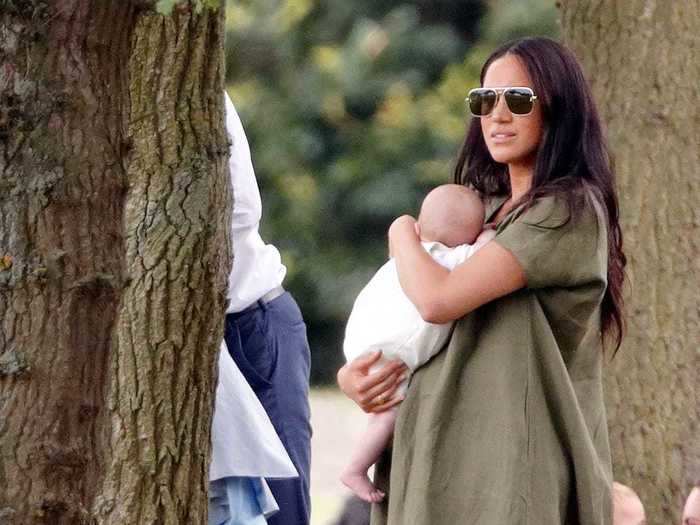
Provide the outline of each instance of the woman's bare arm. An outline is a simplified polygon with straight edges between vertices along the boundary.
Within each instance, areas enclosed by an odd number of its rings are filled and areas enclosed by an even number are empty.
[[[422,247],[414,226],[415,220],[409,216],[402,216],[395,220],[389,231],[390,248],[395,259],[400,283],[405,294],[414,304],[425,321],[435,323],[445,323],[458,319],[482,305],[524,287],[526,283],[525,276],[519,262],[510,252],[495,242],[488,243],[471,257],[451,271],[436,263]]]

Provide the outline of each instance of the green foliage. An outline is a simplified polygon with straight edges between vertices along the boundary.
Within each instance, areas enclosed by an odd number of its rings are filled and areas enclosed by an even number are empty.
[[[454,159],[466,126],[464,98],[468,89],[477,85],[481,64],[501,35],[516,35],[523,30],[522,15],[511,17],[512,6],[486,13],[486,2],[458,0],[375,1],[371,0],[238,0],[227,4],[227,71],[229,91],[246,127],[264,203],[263,237],[279,247],[289,271],[285,283],[300,303],[308,324],[313,356],[312,379],[316,382],[331,382],[342,359],[342,332],[355,296],[386,257],[386,231],[394,217],[406,213],[416,214],[419,200],[431,186],[451,180]],[[537,33],[551,31],[543,13],[544,0],[511,2],[537,11]]]
[[[517,38],[536,35],[547,36],[555,38],[559,37],[559,30],[557,14],[553,0],[493,0],[492,6],[484,21],[484,37],[485,43],[494,46]]]

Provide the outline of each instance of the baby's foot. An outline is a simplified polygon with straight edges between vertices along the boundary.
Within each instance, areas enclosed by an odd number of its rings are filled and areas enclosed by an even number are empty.
[[[368,476],[364,473],[345,471],[340,477],[341,481],[360,498],[365,501],[371,503],[379,503],[384,499],[385,493],[377,489],[371,482]]]

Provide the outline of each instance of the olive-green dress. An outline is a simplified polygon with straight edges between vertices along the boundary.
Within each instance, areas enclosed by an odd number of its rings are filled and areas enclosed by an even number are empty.
[[[546,196],[525,212],[522,207],[512,210],[497,227],[495,241],[510,251],[521,264],[527,279],[527,287],[483,306],[458,321],[447,347],[415,373],[398,416],[392,450],[377,467],[376,483],[389,493],[386,502],[373,506],[372,525],[607,525],[611,523],[611,465],[601,377],[600,307],[607,280],[607,243],[606,222],[599,206],[588,199],[578,220],[570,220],[564,200]],[[488,221],[504,199],[494,199],[486,205]]]

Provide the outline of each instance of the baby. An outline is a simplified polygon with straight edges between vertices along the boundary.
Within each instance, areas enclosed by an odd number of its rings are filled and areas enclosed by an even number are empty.
[[[614,481],[612,491],[613,513],[613,525],[644,525],[646,522],[645,511],[642,503],[639,497],[634,490],[627,486]]]
[[[682,517],[682,525],[700,525],[700,481],[698,481],[690,493],[685,504]]]
[[[441,350],[449,338],[453,323],[433,324],[424,321],[415,307],[402,291],[394,260],[390,259],[377,272],[357,297],[347,324],[344,345],[345,356],[350,361],[361,355],[381,350],[382,358],[373,370],[382,366],[389,359],[401,359],[412,372]],[[417,222],[423,247],[439,264],[451,270],[494,237],[494,230],[482,231],[484,224],[484,207],[477,194],[464,186],[453,184],[437,186],[424,199]],[[369,415],[368,426],[348,465],[341,475],[341,481],[359,497],[368,502],[379,502],[386,496],[372,484],[367,474],[369,467],[375,463],[392,437],[396,413],[396,407],[383,412]],[[401,388],[405,390],[409,377],[402,382]]]

